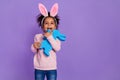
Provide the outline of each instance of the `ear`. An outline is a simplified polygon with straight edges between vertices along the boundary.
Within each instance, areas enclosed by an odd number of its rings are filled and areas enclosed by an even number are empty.
[[[58,3],[55,3],[52,7],[50,11],[50,15],[54,17],[58,14]]]
[[[48,16],[48,12],[45,6],[41,3],[40,2],[38,6],[40,11],[43,16]]]

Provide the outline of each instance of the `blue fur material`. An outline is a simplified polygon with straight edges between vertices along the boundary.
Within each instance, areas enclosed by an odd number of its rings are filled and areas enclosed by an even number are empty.
[[[49,53],[52,49],[52,47],[50,43],[49,42],[46,37],[44,37],[42,42],[41,43],[40,49],[43,49],[45,55],[47,56],[51,55]],[[61,41],[65,41],[66,40],[66,36],[65,35],[60,33],[60,31],[55,29],[54,31],[53,29],[52,35],[55,40],[58,39]],[[49,28],[47,31],[47,32],[51,32]]]

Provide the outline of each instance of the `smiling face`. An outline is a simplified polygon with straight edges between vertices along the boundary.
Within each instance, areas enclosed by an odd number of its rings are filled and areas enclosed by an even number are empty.
[[[52,17],[49,17],[45,18],[43,25],[43,28],[42,28],[45,33],[49,28],[52,32],[55,28],[56,30],[56,27],[54,19]]]

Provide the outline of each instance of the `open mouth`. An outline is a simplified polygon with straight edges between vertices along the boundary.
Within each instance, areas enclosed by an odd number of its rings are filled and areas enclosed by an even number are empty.
[[[48,29],[52,30],[52,28],[47,28],[48,31]]]
[[[46,32],[51,32],[52,30],[52,28],[47,28]]]
[[[48,28],[46,29],[52,31],[52,28]]]

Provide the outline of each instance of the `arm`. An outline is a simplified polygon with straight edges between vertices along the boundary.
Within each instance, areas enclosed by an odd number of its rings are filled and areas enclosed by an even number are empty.
[[[37,53],[39,49],[35,48],[35,45],[33,44],[36,42],[40,42],[42,40],[38,40],[41,36],[40,34],[38,37],[37,33],[34,38],[34,42],[32,45],[31,46],[31,50],[33,53]]]
[[[57,39],[55,40],[51,34],[48,38],[47,36],[47,38],[50,43],[52,47],[55,51],[59,51],[61,48],[61,41]]]
[[[38,51],[33,45],[32,43],[31,47],[31,51],[34,53],[36,53]]]

